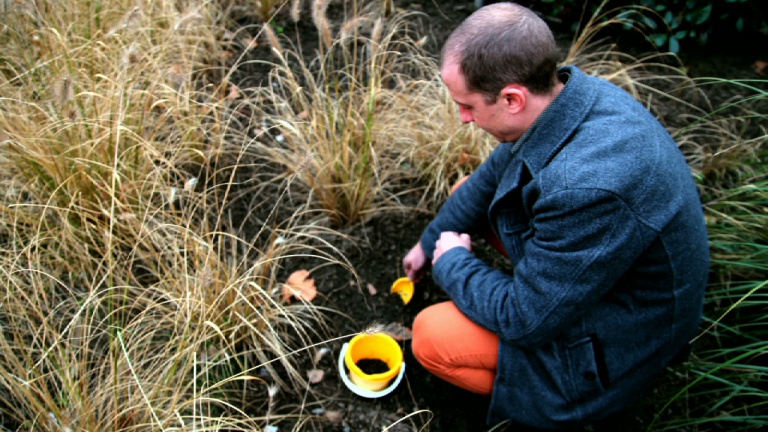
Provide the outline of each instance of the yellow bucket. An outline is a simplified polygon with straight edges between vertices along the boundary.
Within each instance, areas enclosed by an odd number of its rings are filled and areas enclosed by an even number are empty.
[[[346,351],[344,359],[346,365],[350,372],[349,377],[354,384],[364,389],[376,392],[385,388],[398,374],[403,364],[403,354],[401,348],[395,339],[385,333],[376,333],[372,334],[359,334],[352,338]],[[379,360],[386,364],[389,369],[385,372],[370,374],[363,372],[357,364],[360,360]]]

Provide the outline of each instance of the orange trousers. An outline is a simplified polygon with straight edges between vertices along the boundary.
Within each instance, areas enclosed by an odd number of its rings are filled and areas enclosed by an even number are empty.
[[[484,395],[491,395],[496,374],[499,339],[497,335],[473,322],[460,311],[452,301],[448,301],[430,306],[421,311],[414,320],[412,338],[412,351],[417,360],[431,373],[450,383],[472,392]],[[508,256],[499,240],[488,226],[480,229],[482,236],[503,255]],[[451,193],[467,180],[466,176],[452,188]]]
[[[416,359],[431,373],[450,383],[475,393],[486,395],[492,394],[494,378],[496,374],[499,339],[497,335],[469,320],[455,305],[451,300],[429,306],[420,312],[414,320],[412,331],[412,351]]]

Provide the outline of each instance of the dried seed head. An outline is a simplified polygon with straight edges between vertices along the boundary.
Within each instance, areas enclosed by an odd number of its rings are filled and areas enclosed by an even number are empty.
[[[135,65],[140,61],[141,57],[141,53],[138,45],[134,42],[129,45],[125,50],[123,54],[123,66],[128,67]]]
[[[290,11],[290,16],[293,22],[297,22],[300,20],[301,6],[301,0],[292,0]]]
[[[311,164],[315,157],[314,152],[310,150],[305,153],[303,157],[299,163],[297,167],[296,172],[300,172],[305,170]]]
[[[72,76],[68,74],[64,74],[59,80],[57,80],[53,88],[54,95],[57,106],[61,109],[71,100],[74,98],[74,84]]]
[[[109,32],[105,35],[109,36],[113,35],[124,29],[135,28],[139,27],[142,16],[141,9],[136,5],[131,11],[127,13],[122,21],[118,24],[109,30]]]
[[[123,27],[127,29],[130,28],[135,28],[139,26],[142,17],[142,13],[141,9],[137,6],[135,6],[132,11],[127,14],[123,22]]]
[[[369,335],[382,332],[384,330],[385,326],[381,323],[373,322],[375,323],[372,323],[361,332],[368,335]]]
[[[270,399],[274,398],[279,392],[279,390],[280,390],[278,386],[273,384],[267,387],[267,392]]]
[[[283,49],[277,35],[274,30],[269,24],[270,23],[265,23],[263,26],[264,33],[267,40],[270,46],[282,56],[283,54]]]
[[[375,22],[373,27],[371,39],[372,39],[372,44],[374,48],[378,47],[378,46],[381,41],[382,34],[383,28],[383,23],[381,18],[377,18]]]
[[[174,26],[174,30],[178,30],[182,27],[188,27],[192,23],[196,21],[201,20],[204,18],[198,11],[194,10],[195,11],[187,12],[185,15],[181,16]]]
[[[320,38],[329,49],[332,44],[332,39],[331,28],[326,13],[330,0],[315,0],[313,4],[312,13],[312,18],[320,36]]]
[[[355,17],[344,24],[341,29],[339,33],[340,39],[345,39],[351,36],[357,35],[358,28],[365,25],[369,25],[370,19],[366,17]]]
[[[188,72],[184,66],[180,64],[172,64],[168,71],[169,76],[173,84],[174,84],[178,87],[180,87],[189,81]]]

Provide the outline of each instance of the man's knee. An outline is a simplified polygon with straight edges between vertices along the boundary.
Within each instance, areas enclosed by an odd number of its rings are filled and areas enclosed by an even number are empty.
[[[431,318],[430,308],[426,308],[415,317],[413,324],[411,345],[411,349],[416,359],[427,369],[432,370],[437,365],[433,339],[435,335],[432,329],[433,325]]]

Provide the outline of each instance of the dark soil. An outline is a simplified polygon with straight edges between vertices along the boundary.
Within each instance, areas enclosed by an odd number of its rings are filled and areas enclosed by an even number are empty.
[[[428,277],[418,283],[414,297],[408,305],[404,305],[398,296],[389,293],[392,282],[404,275],[400,261],[419,238],[435,209],[423,209],[407,214],[384,214],[352,228],[347,232],[358,242],[341,241],[337,244],[360,276],[358,281],[342,266],[322,266],[312,273],[321,293],[315,304],[340,312],[327,314],[334,325],[332,336],[342,339],[325,344],[331,351],[316,365],[311,364],[312,353],[307,356],[307,369],[315,367],[325,370],[325,379],[313,386],[311,395],[298,395],[295,401],[283,394],[275,406],[296,406],[302,403],[318,416],[302,426],[302,430],[345,431],[412,431],[421,430],[455,432],[489,430],[484,421],[489,399],[459,389],[444,382],[425,371],[411,354],[409,340],[402,341],[406,371],[404,379],[394,391],[385,397],[368,399],[355,395],[345,387],[338,373],[338,356],[343,344],[353,335],[376,323],[397,323],[409,328],[416,314],[426,306],[448,298]],[[682,58],[692,75],[755,79],[762,78],[751,68],[756,60],[766,60],[766,53],[720,50],[716,52],[693,52]],[[401,0],[394,3],[399,7],[424,12],[423,23],[432,38],[431,48],[436,54],[444,40],[453,28],[474,10],[474,3],[469,0],[413,1]],[[648,395],[623,413],[594,426],[590,430],[619,431],[644,431],[659,408],[656,402],[680,389],[675,373],[659,378]],[[294,24],[285,16],[276,17],[285,35],[293,39],[310,54],[317,48],[317,36],[311,22],[309,10],[305,10],[299,23]],[[243,68],[234,76],[234,82],[243,88],[265,82],[265,68],[255,65],[251,69]],[[269,58],[269,51],[263,43],[252,55]],[[709,94],[712,99],[725,101],[734,94],[726,92],[722,94]],[[296,425],[285,423],[277,425],[281,431],[290,431]],[[324,412],[341,412],[341,420],[324,416]],[[491,253],[482,245],[477,245],[476,250],[479,254]],[[244,18],[242,25],[255,24]],[[307,263],[297,262],[294,270]],[[562,40],[569,40],[571,35],[565,35]]]
[[[368,375],[378,374],[386,372],[390,369],[388,365],[383,361],[379,359],[361,359],[355,363],[360,369],[364,373]]]

